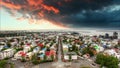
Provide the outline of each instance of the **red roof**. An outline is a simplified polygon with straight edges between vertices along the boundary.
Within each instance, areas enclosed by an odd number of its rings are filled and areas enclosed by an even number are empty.
[[[50,56],[50,51],[46,51],[45,54],[46,56]]]
[[[76,43],[80,41],[79,40],[75,40]]]
[[[40,41],[35,41],[37,43]]]
[[[37,45],[40,46],[42,48],[44,46],[42,45],[44,44],[40,43]]]
[[[26,56],[26,53],[22,51],[18,53],[22,55],[20,56],[24,56],[22,57]]]
[[[30,43],[25,44],[28,46],[30,46]]]
[[[55,51],[54,50],[50,50],[50,55],[56,55]]]

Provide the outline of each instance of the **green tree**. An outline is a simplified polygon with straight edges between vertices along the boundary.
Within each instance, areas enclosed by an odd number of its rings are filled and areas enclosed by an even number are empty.
[[[40,63],[38,59],[37,61],[37,54],[35,54],[32,56],[32,60],[31,60],[33,64],[37,65],[38,64]]]
[[[24,42],[21,42],[20,44],[21,46],[24,45]]]
[[[44,59],[45,60],[47,60],[47,56],[45,54]]]
[[[1,60],[0,63],[0,68],[5,68],[6,64],[7,64],[7,60]]]
[[[118,64],[119,62],[117,58],[112,56],[105,55],[101,54],[98,54],[96,58],[96,63],[101,65],[102,66],[100,67],[105,66],[108,68],[118,68]]]
[[[94,56],[94,54],[91,48],[89,47],[87,47],[82,50],[82,54],[86,54],[87,53],[91,55],[89,56]]]
[[[14,64],[12,63],[10,63],[10,68],[14,68]]]
[[[51,55],[52,62],[54,59],[54,55]]]
[[[26,62],[26,61],[25,57],[22,56],[21,62]]]
[[[11,47],[11,44],[9,40],[7,43],[8,48],[9,47]]]
[[[76,50],[76,46],[74,45],[72,45],[72,51],[75,51]]]

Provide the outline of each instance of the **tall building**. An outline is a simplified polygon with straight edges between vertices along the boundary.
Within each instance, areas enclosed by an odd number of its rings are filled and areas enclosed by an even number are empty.
[[[108,39],[109,38],[109,34],[107,32],[105,35],[105,39]]]
[[[113,32],[113,39],[118,39],[118,33],[117,32]]]

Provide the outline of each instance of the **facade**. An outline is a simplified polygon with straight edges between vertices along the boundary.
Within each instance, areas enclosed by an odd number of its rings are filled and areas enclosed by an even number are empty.
[[[10,48],[10,49],[5,50],[1,52],[0,53],[0,59],[9,58],[14,56],[15,50]]]
[[[21,58],[26,56],[26,52],[22,51],[18,51],[14,56],[15,59],[23,59]]]
[[[28,52],[25,57],[26,60],[31,60],[33,55],[35,54],[32,52]]]

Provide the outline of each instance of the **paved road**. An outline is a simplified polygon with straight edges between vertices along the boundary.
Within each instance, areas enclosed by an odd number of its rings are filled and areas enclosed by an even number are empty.
[[[58,47],[58,62],[61,63],[62,62],[61,59],[62,61],[61,56],[62,56],[61,53],[61,44],[59,43],[61,43],[59,39],[59,41],[58,44],[59,42]]]
[[[55,66],[55,68],[64,68],[64,62],[63,64],[62,59],[61,55],[62,57],[61,48],[61,41],[59,37],[58,38],[58,61],[55,63],[53,63],[53,66]]]

